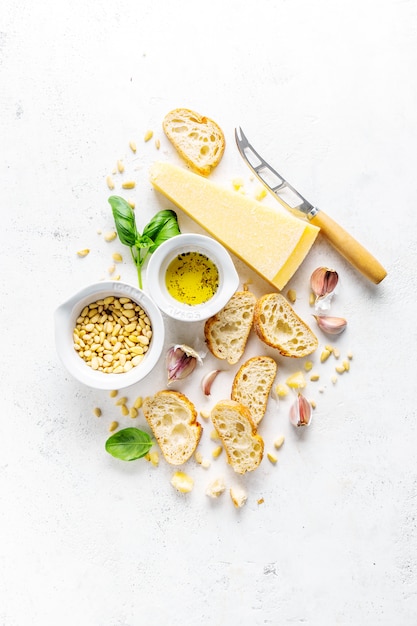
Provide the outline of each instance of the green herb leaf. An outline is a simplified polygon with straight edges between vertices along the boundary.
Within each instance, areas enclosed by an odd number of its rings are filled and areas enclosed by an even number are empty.
[[[135,241],[135,246],[138,248],[149,248],[153,245],[153,241],[149,236],[145,235],[138,235]]]
[[[134,246],[138,235],[135,220],[135,215],[132,209],[125,199],[119,196],[111,196],[108,200],[111,206],[117,232],[121,243],[130,247]]]
[[[143,235],[147,235],[153,241],[153,245],[150,246],[150,253],[152,253],[165,241],[181,233],[180,232],[176,213],[171,210],[162,210],[158,212],[144,228]]]
[[[134,427],[128,427],[117,432],[110,436],[106,442],[105,447],[106,451],[114,457],[126,461],[130,461],[138,459],[146,455],[152,447],[153,443],[151,437],[146,432]]]
[[[132,258],[137,268],[138,283],[140,288],[142,288],[142,283],[141,268],[148,256],[154,252],[164,241],[180,233],[176,212],[169,210],[162,210],[157,213],[146,226],[142,234],[137,231],[134,212],[126,200],[119,196],[110,196],[108,200],[111,206],[118,236],[121,243],[130,248]]]

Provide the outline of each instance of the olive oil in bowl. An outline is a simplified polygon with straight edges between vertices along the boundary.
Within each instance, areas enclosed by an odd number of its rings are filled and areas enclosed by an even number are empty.
[[[179,254],[170,262],[167,268],[165,276],[165,282],[167,290],[174,299],[183,304],[190,305],[197,305],[202,304],[210,300],[216,293],[219,286],[219,272],[217,267],[213,261],[203,253],[195,251],[187,251]]]
[[[218,241],[206,235],[191,233],[184,233],[171,238],[161,244],[152,255],[146,269],[146,282],[154,300],[163,312],[173,319],[189,322],[195,322],[205,320],[214,315],[224,307],[239,286],[239,277],[229,253]]]

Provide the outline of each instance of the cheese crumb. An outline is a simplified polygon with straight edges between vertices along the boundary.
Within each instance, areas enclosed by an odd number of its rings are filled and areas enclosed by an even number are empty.
[[[244,506],[246,504],[247,500],[247,494],[245,490],[239,486],[235,486],[231,488],[230,489],[230,495],[233,503],[236,508],[240,508]]]
[[[206,495],[212,498],[217,498],[225,492],[226,486],[223,477],[221,477],[214,480],[214,481],[209,484],[206,490]]]
[[[178,491],[182,493],[187,493],[193,490],[194,482],[190,476],[185,473],[181,471],[177,471],[171,478],[171,483],[174,488]]]

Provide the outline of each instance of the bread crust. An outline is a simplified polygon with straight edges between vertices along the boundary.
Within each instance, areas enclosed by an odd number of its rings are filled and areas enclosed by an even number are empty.
[[[209,350],[216,357],[220,359],[225,360],[232,365],[238,362],[243,355],[253,323],[253,318],[256,301],[256,296],[252,293],[248,291],[239,291],[234,294],[224,308],[205,322],[204,331],[205,340]]]
[[[193,170],[206,177],[219,163],[225,150],[225,139],[223,131],[217,123],[209,117],[203,116],[196,112],[186,108],[178,108],[169,112],[165,117],[162,124],[165,134],[179,154]]]
[[[211,412],[211,420],[223,444],[227,456],[228,462],[237,474],[241,474],[255,470],[262,461],[264,449],[264,440],[256,433],[256,428],[249,411],[245,406],[232,400],[221,400],[213,408]]]
[[[173,465],[179,465],[186,462],[193,454],[200,440],[203,429],[201,425],[197,420],[197,411],[192,402],[183,393],[173,390],[162,390],[151,396],[144,399],[143,406],[143,413],[154,435],[167,462]]]
[[[253,328],[260,340],[269,346],[278,350],[281,355],[293,358],[300,358],[309,355],[318,348],[318,339],[310,328],[296,313],[282,294],[276,293],[262,295],[255,305]]]
[[[240,403],[247,407],[250,413],[256,429],[264,416],[267,406],[270,391],[272,387],[277,371],[277,365],[274,359],[268,356],[263,355],[253,357],[242,364],[235,376],[232,384],[231,399]]]

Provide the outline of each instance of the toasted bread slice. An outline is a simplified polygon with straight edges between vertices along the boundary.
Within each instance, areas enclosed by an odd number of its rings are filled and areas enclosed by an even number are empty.
[[[274,359],[268,356],[256,356],[243,363],[234,378],[232,385],[231,399],[242,404],[248,408],[255,426],[257,428],[265,413],[267,405],[269,394],[277,372],[277,365]]]
[[[188,398],[179,392],[171,390],[158,391],[154,396],[145,398],[143,405],[143,410],[145,417],[157,440],[166,461],[173,465],[179,465],[186,462],[193,454],[199,442],[202,432],[202,426],[196,421],[197,412],[194,406]]]
[[[243,474],[248,471],[253,471],[258,467],[263,457],[264,445],[263,439],[256,433],[256,429],[251,417],[249,410],[241,404],[232,400],[224,400],[217,403],[213,408],[211,412],[211,419],[225,449],[229,463],[237,474]]]
[[[192,169],[202,175],[207,176],[213,168],[217,166],[223,155],[225,147],[225,138],[222,129],[211,119],[186,108],[177,108],[168,113],[163,120],[163,129],[167,137],[180,155]]]
[[[260,339],[267,345],[277,349],[281,355],[289,357],[303,357],[309,355],[317,349],[318,345],[317,337],[309,327],[295,312],[284,296],[278,293],[273,293],[262,296],[256,303],[254,315],[254,329]]]
[[[230,364],[236,364],[243,355],[252,325],[256,301],[255,295],[248,291],[236,292],[221,311],[206,321],[204,329],[205,340],[210,351],[213,355],[220,359],[225,360]]]

